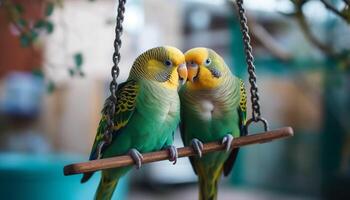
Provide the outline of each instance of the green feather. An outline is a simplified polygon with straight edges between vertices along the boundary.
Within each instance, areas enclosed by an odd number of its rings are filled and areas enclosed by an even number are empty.
[[[166,48],[158,47],[150,50],[140,55],[136,60],[133,66],[127,81],[119,86],[117,94],[117,104],[115,115],[113,118],[114,124],[112,142],[101,152],[102,158],[118,156],[127,154],[131,148],[135,148],[141,153],[159,150],[173,143],[173,133],[177,128],[180,118],[180,102],[177,91],[168,89],[155,79],[151,79],[145,70],[148,59],[154,58],[154,56],[162,56],[167,54],[163,52]],[[117,184],[120,177],[129,171],[132,167],[123,167],[121,168],[102,170],[102,177],[94,199],[110,199]],[[108,111],[103,108],[102,117],[97,132],[96,138],[92,149],[90,158],[91,160],[98,159],[97,153],[98,145],[103,139],[103,135],[107,127],[107,123],[106,116]],[[92,173],[86,173],[82,179],[82,183],[86,181],[91,177]],[[161,72],[163,68],[159,67]]]
[[[181,122],[180,126],[182,139],[186,146],[191,145],[192,138],[196,138],[203,142],[221,141],[226,134],[231,134],[235,138],[244,134],[244,130],[246,111],[245,103],[246,99],[244,85],[242,81],[230,73],[222,73],[223,82],[219,87],[212,89],[190,90],[186,85],[180,90],[181,108]],[[199,200],[211,200],[217,199],[217,185],[222,173],[228,175],[232,168],[239,149],[236,149],[230,152],[215,152],[204,155],[200,158],[196,156],[190,158],[192,166],[199,179]],[[208,101],[213,108],[212,112],[207,116],[204,110]]]

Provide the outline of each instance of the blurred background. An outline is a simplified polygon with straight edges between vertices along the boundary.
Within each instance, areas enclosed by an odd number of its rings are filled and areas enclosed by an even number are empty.
[[[0,0],[0,199],[92,199],[99,180],[99,174],[86,184],[80,184],[80,175],[63,177],[63,166],[75,162],[86,161],[94,138],[104,100],[109,94],[108,88],[112,63],[114,32],[117,0]],[[245,0],[254,51],[263,116],[269,120],[271,129],[292,125],[296,134],[293,138],[242,148],[231,177],[223,179],[219,192],[219,199],[258,200],[307,199],[350,199],[350,2],[346,0]],[[197,46],[211,47],[222,55],[235,74],[245,80],[248,88],[245,60],[238,18],[232,3],[224,0],[209,1],[201,0],[129,0],[126,5],[124,32],[122,37],[120,82],[125,80],[134,59],[142,52],[153,47],[163,45],[173,45],[184,51]],[[175,167],[167,161],[146,165],[140,170],[133,170],[118,186],[113,199],[130,200],[197,199],[196,179],[186,158],[181,158]],[[251,127],[251,132],[261,131],[262,127]],[[178,133],[175,145],[182,146]]]

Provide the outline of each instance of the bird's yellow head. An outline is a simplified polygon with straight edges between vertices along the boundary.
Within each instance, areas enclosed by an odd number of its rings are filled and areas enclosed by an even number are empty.
[[[213,89],[219,86],[223,80],[223,79],[230,71],[221,56],[220,56],[214,51],[210,49],[201,47],[199,48],[195,48],[188,50],[185,54],[186,63],[188,71],[188,80],[186,84],[193,89]]]
[[[168,46],[158,47],[150,49],[140,55],[135,61],[132,67],[129,78],[134,79],[145,79],[158,82],[163,86],[169,89],[176,89],[187,80],[187,71],[184,54],[178,49],[174,47]]]

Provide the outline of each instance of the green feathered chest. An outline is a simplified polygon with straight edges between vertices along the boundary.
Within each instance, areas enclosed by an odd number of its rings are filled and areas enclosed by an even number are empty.
[[[180,120],[180,102],[177,91],[160,87],[157,83],[142,83],[140,89],[136,102],[136,109],[130,122],[124,130],[132,137],[131,146],[138,148],[142,152],[158,150],[163,147],[167,140],[173,137],[173,133],[176,129]]]
[[[159,150],[166,144],[170,138],[172,142],[173,133],[176,129],[180,120],[180,101],[176,90],[169,90],[160,87],[154,83],[141,83],[138,92],[135,105],[135,109],[127,124],[116,134],[113,140],[113,143],[107,151],[107,156],[121,155],[127,153],[130,148],[135,148],[141,152],[147,152]]]
[[[155,125],[161,127],[162,123],[166,123],[163,125],[170,124],[178,122],[180,118],[180,101],[176,90],[170,90],[166,88],[160,86],[155,83],[144,83],[140,89],[140,93],[137,99],[136,104],[137,112],[144,117],[145,120],[158,123]]]
[[[235,136],[239,136],[239,118],[237,110],[239,106],[240,95],[239,86],[234,79],[228,81],[224,84],[216,89],[210,90],[200,90],[192,91],[185,89],[180,92],[181,102],[181,119],[184,126],[182,131],[184,135],[185,143],[189,143],[192,138],[197,138],[205,142],[207,142],[222,139],[223,136],[229,133],[233,134]]]

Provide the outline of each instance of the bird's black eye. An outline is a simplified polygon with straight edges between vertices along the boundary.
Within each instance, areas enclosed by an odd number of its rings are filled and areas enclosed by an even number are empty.
[[[211,59],[209,57],[207,60],[206,58],[205,65],[207,66],[211,64]]]
[[[172,62],[169,60],[167,60],[163,63],[168,67],[172,66]]]

